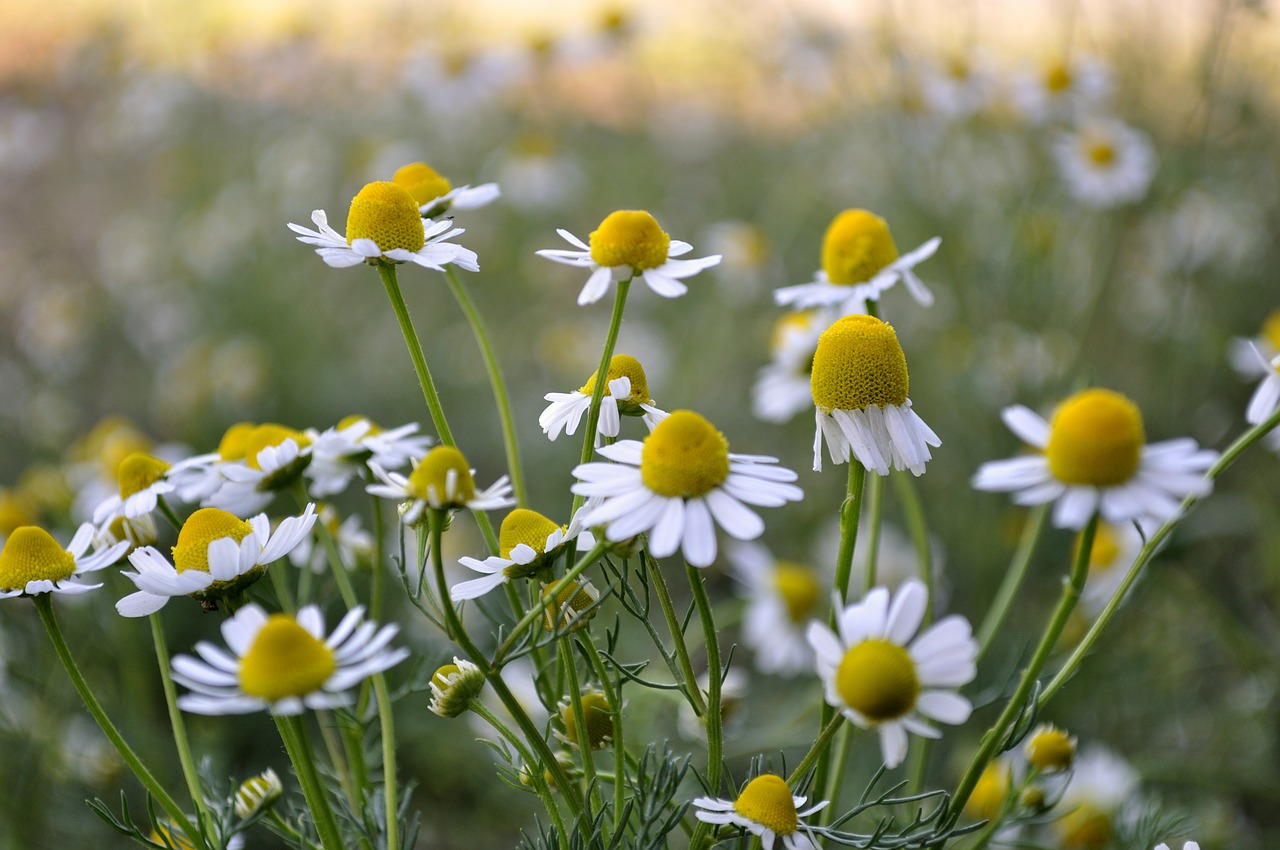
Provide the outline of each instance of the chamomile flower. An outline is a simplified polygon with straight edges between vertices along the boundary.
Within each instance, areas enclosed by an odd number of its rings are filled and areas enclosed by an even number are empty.
[[[348,214],[345,237],[329,226],[325,210],[313,210],[312,219],[318,231],[292,223],[288,225],[302,243],[317,246],[316,252],[330,267],[343,268],[386,259],[395,262],[412,262],[429,269],[441,271],[450,263],[469,271],[479,271],[475,253],[448,240],[464,232],[463,228],[454,228],[451,220],[434,221],[420,218],[418,204],[405,188],[389,181],[368,183],[352,200]]]
[[[1020,439],[1041,453],[983,464],[970,482],[978,490],[1013,492],[1014,502],[1025,506],[1057,501],[1052,516],[1056,526],[1080,530],[1097,511],[1107,522],[1120,523],[1146,518],[1162,522],[1176,515],[1183,497],[1208,495],[1213,484],[1203,473],[1217,461],[1217,451],[1200,449],[1190,437],[1147,445],[1140,411],[1130,399],[1110,390],[1091,387],[1061,402],[1049,423],[1025,406],[1007,407],[1001,415],[1005,423]]]
[[[1091,119],[1074,131],[1064,132],[1054,143],[1053,152],[1059,174],[1073,198],[1086,206],[1102,209],[1139,201],[1145,196],[1155,172],[1156,159],[1148,136],[1115,119]]]
[[[269,614],[259,606],[250,603],[223,622],[221,630],[229,652],[209,642],[197,642],[195,649],[200,658],[180,654],[172,660],[173,679],[191,691],[177,700],[182,711],[206,715],[243,714],[265,709],[275,715],[299,715],[306,709],[328,709],[350,704],[352,698],[344,692],[367,677],[390,668],[410,655],[408,648],[388,649],[388,645],[399,629],[394,623],[380,627],[365,621],[363,607],[352,608],[329,635],[325,635],[323,615],[317,605],[304,606],[297,615]]]
[[[643,367],[637,359],[629,355],[617,354],[611,359],[607,377],[607,385],[602,397],[595,444],[599,445],[602,437],[616,438],[620,431],[621,415],[641,416],[651,431],[667,414],[653,405]],[[583,416],[589,409],[598,374],[593,372],[585,385],[572,393],[548,393],[543,398],[551,403],[539,417],[539,424],[550,439],[554,441],[562,431],[568,435],[574,435]]]
[[[1115,832],[1116,820],[1123,806],[1131,799],[1138,787],[1138,777],[1131,767],[1118,756],[1102,748],[1094,747],[1080,753],[1075,760],[1074,767],[1056,808],[1065,814],[1049,826],[1064,850],[1097,850],[1109,844]]]
[[[730,548],[730,559],[734,575],[742,584],[748,599],[742,630],[742,641],[754,652],[755,666],[760,672],[790,676],[812,669],[813,654],[805,636],[805,628],[809,621],[818,617],[827,594],[817,571],[804,565],[775,559],[765,546],[754,543],[741,543]]]
[[[453,187],[450,181],[425,163],[417,162],[398,168],[393,177],[393,182],[408,191],[418,205],[419,214],[425,218],[433,218],[453,209],[464,210],[480,208],[497,199],[502,194],[497,183],[488,183],[473,187],[468,185]]]
[[[603,693],[591,687],[578,697],[586,729],[586,738],[590,749],[605,749],[611,745],[614,733],[613,716],[613,708]],[[571,698],[567,697],[560,702],[558,715],[565,732],[556,731],[556,736],[565,744],[571,747],[579,747],[580,743],[574,707]]]
[[[85,574],[110,566],[131,547],[125,540],[86,555],[95,537],[95,528],[90,522],[80,526],[68,546],[64,547],[41,527],[28,525],[15,528],[4,541],[0,556],[0,598],[53,593],[79,596],[102,585],[84,583]]]
[[[93,514],[93,522],[101,526],[108,525],[118,518],[135,519],[149,514],[156,508],[159,496],[173,492],[176,486],[165,478],[171,465],[162,460],[140,451],[127,456],[121,463],[117,473],[119,484],[119,494],[108,498],[98,505]]]
[[[987,108],[993,101],[996,91],[996,75],[989,58],[981,53],[954,52],[939,62],[923,62],[920,73],[921,95],[929,111],[949,120],[965,119]]]
[[[454,585],[450,590],[450,597],[455,601],[477,598],[515,578],[527,578],[547,570],[572,538],[568,536],[566,528],[558,525],[538,512],[517,507],[503,519],[499,531],[499,554],[481,561],[470,557],[462,557],[459,562],[470,569],[483,574],[481,578],[473,579]]]
[[[823,440],[834,465],[855,459],[868,470],[884,476],[892,469],[908,469],[917,477],[925,472],[925,463],[931,459],[930,446],[940,446],[940,439],[914,411],[907,395],[909,379],[905,357],[893,327],[870,315],[855,314],[842,317],[821,334],[813,360],[811,388],[815,408],[814,471],[821,471]]]
[[[752,409],[756,417],[766,422],[782,423],[808,408],[812,403],[810,384],[813,359],[821,333],[839,317],[831,310],[804,310],[785,314],[775,322],[771,342],[771,362],[760,369],[752,389]]]
[[[836,632],[817,620],[810,623],[806,636],[815,652],[818,676],[823,680],[826,701],[857,726],[878,731],[884,763],[891,768],[903,762],[908,746],[908,732],[931,738],[941,735],[927,720],[956,725],[966,722],[971,711],[971,703],[954,691],[975,678],[977,646],[969,622],[959,615],[948,615],[918,634],[928,602],[928,592],[921,581],[907,581],[892,597],[884,587],[871,590],[860,602],[848,606],[838,614]]]
[[[932,305],[934,297],[912,269],[935,253],[941,240],[936,236],[909,253],[900,256],[885,219],[863,209],[847,209],[835,217],[826,231],[822,251],[822,265],[812,282],[774,290],[776,303],[800,309],[812,307],[835,307],[842,313],[865,313],[867,301],[877,301],[883,293],[901,279],[913,298],[923,306]]]
[[[1032,123],[1069,119],[1093,112],[1106,100],[1111,90],[1110,70],[1097,58],[1085,55],[1058,57],[1016,78],[1012,94],[1015,105]]]
[[[512,487],[507,476],[503,476],[487,489],[477,492],[473,471],[460,451],[453,447],[441,445],[430,450],[407,477],[384,469],[373,462],[369,467],[380,482],[365,487],[368,493],[406,503],[402,511],[401,520],[408,525],[416,523],[426,509],[447,510],[466,508],[473,510],[493,510],[512,506],[515,502],[510,497]]]
[[[429,436],[417,435],[418,423],[411,423],[389,430],[383,430],[366,416],[352,415],[343,419],[335,426],[317,434],[309,434],[312,460],[304,472],[311,481],[310,492],[317,497],[326,497],[344,490],[352,478],[365,468],[367,463],[375,463],[384,469],[398,468],[425,454],[432,441]]]
[[[1274,371],[1270,363],[1271,359],[1280,354],[1280,309],[1275,309],[1268,314],[1257,336],[1252,338],[1232,338],[1228,352],[1232,366],[1242,378],[1249,380],[1268,375]]]
[[[470,701],[479,697],[484,688],[485,680],[483,674],[477,665],[465,659],[455,657],[453,663],[443,665],[436,670],[429,683],[432,696],[428,707],[433,713],[446,718],[457,717],[469,708]]]
[[[375,542],[373,535],[363,528],[358,514],[350,514],[344,518],[331,504],[323,503],[319,507],[317,520],[328,532],[336,546],[341,563],[348,568],[371,564],[374,558]],[[314,536],[308,536],[301,541],[289,553],[290,562],[299,568],[308,568],[319,575],[329,567],[329,556],[324,547],[320,545]]]
[[[1267,360],[1255,346],[1254,351],[1258,367],[1265,368],[1264,376],[1252,395],[1245,414],[1245,421],[1252,425],[1259,425],[1273,415],[1280,406],[1280,353]],[[1266,437],[1266,444],[1274,449],[1280,449],[1280,429],[1275,429]]]
[[[619,210],[608,215],[585,243],[566,230],[558,228],[559,235],[579,250],[547,249],[536,251],[538,255],[562,264],[591,269],[591,275],[578,297],[579,306],[594,303],[605,295],[611,282],[621,282],[639,275],[657,295],[671,299],[687,293],[687,286],[680,281],[719,263],[720,255],[690,260],[675,259],[693,250],[691,244],[671,239],[649,212],[634,210]]]
[[[242,433],[243,458],[217,464],[217,472],[221,479],[216,489],[202,501],[202,505],[216,507],[235,514],[246,515],[263,510],[272,501],[276,492],[292,485],[312,461],[312,444],[308,434],[275,423],[262,423]]]
[[[598,453],[615,463],[596,462],[579,465],[572,472],[579,480],[571,489],[576,494],[600,499],[579,518],[586,528],[604,524],[606,540],[616,543],[649,532],[648,549],[653,556],[661,559],[681,550],[689,565],[707,567],[717,558],[716,524],[737,540],[755,539],[764,531],[763,520],[745,505],[776,507],[802,498],[803,492],[792,483],[797,477],[793,471],[775,466],[776,458],[729,453],[727,440],[711,423],[695,412],[678,410],[657,425],[644,441],[625,440],[599,449]]]
[[[261,811],[270,809],[283,796],[283,784],[273,769],[267,767],[265,771],[244,781],[237,790],[234,799],[234,810],[238,818],[246,819]]]
[[[123,573],[138,587],[138,591],[116,602],[117,612],[126,617],[146,616],[160,609],[174,596],[189,596],[215,608],[217,599],[240,592],[261,577],[268,565],[286,555],[309,535],[316,518],[314,505],[309,504],[301,516],[285,518],[272,534],[266,514],[260,514],[249,520],[243,520],[218,508],[203,508],[195,512],[184,522],[172,551],[173,563],[153,547],[143,547],[130,553],[129,562],[138,571]]]
[[[808,797],[794,795],[782,777],[771,774],[762,774],[749,781],[734,800],[700,796],[693,801],[696,819],[713,824],[726,824],[740,827],[759,837],[765,850],[772,850],[779,841],[784,850],[817,850],[818,845],[810,834],[808,825],[799,820],[827,807],[829,800],[803,809]]]

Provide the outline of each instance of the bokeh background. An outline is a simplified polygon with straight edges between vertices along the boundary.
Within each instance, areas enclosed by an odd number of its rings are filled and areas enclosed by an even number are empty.
[[[897,288],[881,304],[907,351],[914,407],[944,440],[918,485],[941,558],[948,608],[979,620],[1005,569],[1023,516],[1001,496],[973,493],[967,480],[979,463],[1017,451],[997,413],[1015,401],[1042,410],[1087,383],[1113,387],[1139,402],[1150,440],[1186,435],[1221,448],[1240,432],[1251,385],[1231,369],[1231,340],[1256,337],[1280,302],[1280,28],[1269,2],[821,2],[475,3],[6,2],[0,5],[0,532],[27,521],[73,520],[75,488],[120,445],[180,444],[207,452],[230,423],[245,419],[323,428],[356,411],[387,425],[428,420],[389,307],[371,270],[330,270],[285,228],[324,208],[339,229],[353,193],[410,161],[426,161],[458,185],[498,181],[502,200],[456,217],[483,269],[465,280],[491,330],[512,394],[535,508],[563,512],[576,447],[547,441],[535,425],[545,392],[577,389],[597,364],[609,306],[576,307],[582,274],[535,257],[535,249],[563,247],[556,227],[584,236],[614,208],[649,209],[673,237],[726,257],[675,303],[634,288],[618,349],[640,357],[661,408],[694,407],[718,425],[736,451],[774,454],[801,473],[806,502],[770,513],[765,541],[778,556],[821,565],[845,483],[844,470],[810,473],[813,422],[806,412],[779,426],[751,416],[751,387],[780,315],[770,290],[812,278],[826,224],[844,207],[866,207],[887,218],[902,251],[941,235],[941,250],[918,270],[938,299],[926,310]],[[1143,778],[1143,793],[1184,818],[1203,848],[1274,848],[1280,841],[1280,537],[1275,454],[1256,448],[1200,507],[1141,584],[1095,655],[1053,706],[1051,719],[1123,756]],[[28,602],[0,603],[0,847],[125,846],[82,803],[134,788],[64,682]],[[424,818],[420,847],[507,847],[532,820],[532,801],[495,780],[482,747],[429,713],[423,694],[401,702],[404,762]],[[1078,201],[1055,163],[1053,145],[1071,125],[1030,115],[1016,92],[1055,63],[1077,55],[1095,58],[1111,80],[1104,111],[1149,137],[1156,165],[1150,184],[1133,201],[1102,209]],[[483,481],[504,466],[497,418],[473,336],[438,276],[410,267],[400,276],[447,408]],[[95,685],[144,754],[167,760],[164,711],[145,629],[97,603],[63,610]],[[1021,602],[973,692],[989,696],[1009,678],[1055,597],[1072,540],[1049,533]],[[735,759],[804,744],[794,696],[815,703],[815,680],[767,680],[750,694]],[[266,716],[192,723],[217,776],[242,777],[282,761]],[[989,710],[933,752],[936,783],[954,782]],[[679,740],[674,705],[660,701],[637,721],[653,741]],[[179,649],[210,629],[191,612],[165,611]],[[710,573],[733,641],[738,588],[719,568]],[[428,661],[446,657],[440,639],[410,627],[408,637]],[[889,489],[888,521],[901,526],[901,510]]]

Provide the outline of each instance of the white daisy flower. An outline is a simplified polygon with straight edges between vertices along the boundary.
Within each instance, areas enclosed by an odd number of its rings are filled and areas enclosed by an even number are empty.
[[[85,574],[102,569],[116,562],[131,546],[126,540],[85,555],[96,536],[92,523],[84,523],[79,528],[66,549],[41,527],[28,525],[15,528],[4,541],[0,556],[0,599],[49,593],[81,595],[102,585],[84,583]]]
[[[202,500],[201,505],[215,507],[243,516],[261,511],[268,506],[277,492],[293,484],[312,461],[312,444],[308,434],[274,423],[262,423],[242,433],[241,458],[214,463],[220,482],[215,490]]]
[[[1065,814],[1049,826],[1064,850],[1087,850],[1108,845],[1115,831],[1116,819],[1121,809],[1137,791],[1139,780],[1137,775],[1123,759],[1101,747],[1092,747],[1079,754],[1056,808]]]
[[[785,314],[775,322],[771,342],[771,362],[759,370],[752,391],[753,414],[761,420],[780,424],[789,420],[812,405],[810,378],[813,359],[821,333],[839,317],[832,310],[804,310]]]
[[[824,801],[801,811],[808,797],[794,795],[781,777],[771,774],[763,774],[749,781],[734,800],[708,797],[698,797],[693,801],[696,819],[713,824],[727,824],[740,827],[760,837],[764,850],[772,850],[779,841],[784,850],[818,850],[819,846],[810,833],[808,825],[799,820],[825,808],[830,801]]]
[[[474,480],[474,472],[460,451],[453,447],[441,445],[430,450],[407,477],[384,469],[376,464],[370,463],[370,469],[381,483],[367,485],[366,493],[407,503],[402,509],[401,520],[408,525],[416,523],[426,509],[447,510],[466,508],[473,510],[493,510],[512,506],[516,502],[510,497],[512,487],[507,476],[503,476],[487,489],[477,492]]]
[[[468,210],[483,207],[500,197],[501,193],[498,183],[488,183],[473,187],[468,185],[453,187],[449,180],[424,163],[419,162],[400,167],[393,176],[393,182],[407,190],[418,205],[419,215],[425,218],[433,218],[453,209]]]
[[[928,62],[922,63],[919,79],[921,95],[928,110],[949,120],[958,120],[967,118],[983,110],[993,102],[996,91],[996,75],[988,57],[980,53],[965,55],[956,52],[939,63]]]
[[[218,447],[214,452],[191,456],[173,464],[166,474],[166,478],[174,484],[178,499],[191,504],[204,503],[225,481],[220,471],[224,464],[243,460],[246,456],[248,435],[259,426],[255,422],[239,422],[229,426],[220,439]]]
[[[602,396],[595,445],[599,447],[602,437],[615,438],[620,433],[621,415],[640,416],[651,431],[667,414],[655,406],[650,396],[645,373],[640,361],[629,355],[619,354],[612,357],[608,371],[606,390]],[[539,424],[550,439],[554,441],[562,431],[568,435],[575,433],[584,414],[588,413],[598,374],[593,373],[585,385],[576,391],[569,393],[548,393],[543,398],[551,403],[539,417]]]
[[[1084,55],[1060,57],[1043,65],[1034,71],[1025,72],[1014,80],[1013,97],[1015,107],[1033,123],[1069,119],[1096,111],[1111,93],[1111,76],[1108,67],[1095,57]]]
[[[260,578],[269,564],[285,556],[309,534],[315,521],[315,507],[310,503],[301,516],[285,518],[273,534],[265,513],[246,521],[218,508],[203,508],[193,513],[184,523],[174,547],[172,563],[153,547],[144,547],[131,552],[128,560],[138,572],[123,572],[139,589],[116,603],[117,612],[126,617],[142,617],[158,611],[174,596],[190,596],[215,609],[218,599],[239,592]]]
[[[729,554],[734,576],[741,582],[748,600],[741,631],[743,643],[754,653],[755,667],[762,673],[790,676],[812,669],[813,654],[805,636],[805,629],[809,621],[821,615],[819,609],[826,600],[824,584],[815,570],[797,563],[777,560],[762,544],[742,543],[731,547]]]
[[[316,252],[330,267],[343,268],[381,259],[397,262],[412,262],[429,269],[441,271],[450,263],[469,271],[478,271],[477,257],[473,251],[446,241],[466,231],[453,227],[450,219],[434,221],[420,217],[417,203],[403,187],[387,180],[367,184],[353,199],[348,214],[346,236],[339,234],[328,225],[327,216],[323,210],[313,210],[312,221],[319,228],[317,232],[291,222],[288,227],[299,235],[297,240],[317,247]]]
[[[342,564],[349,566],[372,563],[375,547],[374,536],[362,527],[360,517],[354,513],[344,518],[329,504],[322,504],[318,512],[318,522],[326,528],[334,541]],[[320,545],[314,536],[306,536],[289,553],[290,562],[295,566],[308,569],[317,574],[325,571],[329,564],[329,557],[324,547]]]
[[[468,709],[471,700],[479,697],[484,688],[485,679],[478,666],[467,660],[455,657],[453,663],[443,665],[436,670],[429,683],[432,696],[428,706],[429,710],[442,717],[456,717]]]
[[[1052,424],[1021,404],[1004,409],[1002,417],[1006,425],[1024,442],[1041,453],[982,464],[970,483],[978,490],[1014,492],[1013,501],[1024,506],[1056,501],[1053,517],[1056,527],[1082,529],[1097,511],[1107,522],[1120,523],[1146,518],[1162,523],[1176,515],[1183,497],[1208,495],[1213,483],[1203,474],[1219,459],[1217,451],[1200,449],[1190,437],[1147,445],[1141,415],[1136,405],[1125,396],[1106,389],[1091,388],[1064,399],[1053,415]]]
[[[424,456],[433,440],[427,435],[416,436],[420,425],[412,423],[384,431],[367,417],[354,415],[343,419],[335,426],[320,433],[308,432],[312,459],[305,471],[305,476],[311,480],[310,491],[316,497],[327,497],[345,490],[350,481],[370,463],[375,463],[384,469],[397,468]]]
[[[1274,371],[1269,361],[1280,353],[1280,308],[1270,312],[1264,321],[1258,336],[1251,338],[1236,337],[1232,339],[1228,353],[1232,366],[1243,379],[1252,380],[1269,374]],[[1259,361],[1258,353],[1262,355]]]
[[[470,557],[459,558],[459,563],[484,576],[454,585],[450,590],[450,597],[455,601],[477,598],[515,578],[527,578],[549,568],[566,543],[573,539],[566,529],[539,513],[528,509],[516,508],[503,519],[499,531],[499,554],[480,561]]]
[[[957,614],[945,617],[918,634],[928,602],[928,593],[921,581],[907,581],[892,597],[884,587],[871,590],[860,602],[848,606],[838,615],[836,633],[819,621],[812,621],[806,635],[816,654],[817,671],[824,684],[826,701],[859,727],[878,730],[884,762],[890,769],[903,762],[908,746],[908,731],[931,739],[941,735],[927,720],[956,725],[966,722],[971,711],[971,702],[954,691],[974,679],[978,646],[967,620]]]
[[[1245,421],[1251,425],[1258,425],[1272,416],[1280,405],[1280,353],[1268,360],[1255,346],[1253,350],[1258,368],[1265,368],[1264,376],[1252,395],[1245,414]],[[1265,439],[1267,445],[1274,449],[1280,449],[1280,429],[1274,429]]]
[[[672,412],[643,442],[627,440],[597,450],[614,463],[586,463],[572,470],[579,480],[571,489],[576,494],[600,499],[580,516],[583,526],[606,525],[605,536],[609,542],[620,542],[649,531],[648,549],[655,558],[664,558],[681,549],[687,562],[694,567],[707,567],[716,560],[716,524],[737,540],[755,539],[764,531],[763,521],[746,504],[775,507],[803,498],[793,471],[775,466],[776,458],[729,453],[726,438],[703,417],[688,410]]]
[[[1147,136],[1117,120],[1091,119],[1075,131],[1062,133],[1053,145],[1053,152],[1059,174],[1073,198],[1086,206],[1102,209],[1139,201],[1145,196],[1155,172],[1156,161],[1153,149]]]
[[[407,648],[386,648],[399,629],[394,623],[379,627],[363,620],[363,607],[350,610],[330,635],[325,636],[323,616],[317,605],[304,606],[295,617],[285,614],[268,615],[258,604],[248,604],[222,623],[222,633],[230,652],[206,641],[195,644],[199,658],[181,654],[172,659],[173,679],[191,691],[177,700],[181,710],[208,715],[248,713],[264,709],[275,715],[298,715],[306,709],[330,709],[352,703],[346,691],[371,675],[390,668],[410,655]]]
[[[934,255],[941,241],[937,236],[907,254],[900,256],[886,222],[880,217],[863,209],[847,209],[835,217],[825,233],[822,252],[822,266],[812,282],[778,289],[774,293],[776,303],[800,309],[815,307],[835,307],[841,314],[865,313],[867,301],[878,301],[881,295],[901,279],[916,302],[929,307],[935,298],[914,272],[914,266]]]
[[[108,498],[98,505],[93,514],[93,522],[101,527],[109,525],[118,519],[133,520],[150,514],[157,506],[159,496],[173,492],[176,486],[166,478],[170,465],[162,460],[142,452],[134,452],[127,456],[121,463],[117,473],[119,484],[119,494]]]
[[[1200,850],[1199,842],[1191,841],[1186,841],[1183,845],[1182,850]],[[1170,850],[1170,846],[1165,843],[1161,843],[1154,848],[1154,850]]]
[[[566,230],[558,229],[559,235],[580,250],[548,249],[536,251],[538,255],[562,264],[592,269],[592,273],[578,297],[579,306],[594,303],[605,295],[611,282],[621,282],[639,275],[657,295],[669,298],[679,297],[687,292],[687,286],[680,281],[718,263],[722,258],[718,255],[692,260],[673,259],[692,251],[691,244],[671,239],[647,211],[619,210],[606,217],[585,243]]]
[[[907,395],[909,382],[906,360],[893,327],[869,315],[856,314],[841,318],[821,334],[814,357],[811,378],[811,391],[815,406],[814,471],[821,471],[823,440],[834,465],[854,458],[868,470],[884,476],[892,469],[908,469],[916,476],[922,475],[931,456],[929,447],[940,447],[940,439],[914,411]]]

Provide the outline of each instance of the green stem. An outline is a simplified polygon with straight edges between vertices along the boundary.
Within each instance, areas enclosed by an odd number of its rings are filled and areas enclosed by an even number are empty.
[[[676,613],[671,597],[659,564],[648,556],[647,552],[641,551],[641,560],[657,593],[658,599],[672,637],[679,666],[679,675],[683,680],[681,689],[699,717],[707,717],[707,708],[699,688],[679,618]]]
[[[193,838],[202,837],[200,833],[126,742],[107,716],[76,665],[55,618],[52,608],[50,594],[36,594],[32,598],[38,613],[54,646],[55,651],[90,713],[125,762],[148,792],[164,809],[172,820],[184,833]]]
[[[594,817],[593,813],[601,804],[595,769],[593,751],[583,703],[583,694],[578,678],[575,660],[569,636],[563,636],[557,640],[561,670],[566,679],[570,708],[575,723],[576,738],[583,770],[583,776],[588,792],[586,800],[586,814],[588,821]]]
[[[723,673],[713,612],[706,592],[704,577],[699,569],[686,564],[686,572],[703,628],[708,671],[708,691],[706,712],[704,716],[708,749],[707,784],[713,797],[720,792],[723,757],[721,690]],[[689,843],[690,850],[699,850],[707,839],[712,825],[699,820]],[[695,680],[693,689],[698,690]]]
[[[176,515],[163,496],[157,496],[157,507],[175,531],[180,531],[183,524]]]
[[[527,507],[528,500],[514,423],[507,388],[499,365],[489,340],[489,335],[482,319],[469,295],[458,279],[451,265],[445,268],[445,277],[451,291],[467,318],[482,353],[500,418],[509,473],[519,507]]]
[[[567,847],[569,842],[568,834],[557,804],[546,781],[545,773],[537,770],[537,763],[518,736],[503,723],[477,699],[472,699],[468,705],[469,709],[487,722],[509,742],[526,765],[530,781],[541,800],[561,839],[562,846]]]
[[[614,810],[613,814],[615,839],[621,838],[625,825],[622,815],[626,800],[626,785],[625,778],[626,756],[620,687],[616,688],[588,629],[584,628],[578,632],[586,648],[606,699],[611,707],[613,732],[612,748],[614,756]]]
[[[820,758],[827,750],[836,733],[841,728],[845,717],[841,714],[836,714],[823,728],[820,734],[808,752],[793,770],[787,780],[787,784],[794,790],[798,788],[810,770],[814,768]]]
[[[399,809],[398,800],[397,765],[395,748],[396,738],[391,701],[384,675],[378,674],[371,677],[375,694],[380,722],[380,731],[382,747],[386,844],[387,850],[399,850],[400,846],[398,816]]]
[[[892,474],[898,497],[903,509],[906,525],[916,551],[920,570],[920,579],[925,585],[930,603],[925,609],[923,625],[929,625],[934,619],[934,579],[932,559],[932,547],[930,542],[922,504],[914,477],[901,470]]]
[[[877,475],[870,478],[868,499],[870,511],[866,565],[864,580],[864,595],[877,585],[877,571],[883,509],[884,477]]]
[[[301,718],[297,716],[276,715],[274,719],[301,786],[305,799],[322,846],[326,850],[344,850],[344,845],[336,819],[328,800],[326,792],[313,760]]]
[[[149,616],[155,650],[168,712],[183,775],[197,812],[197,822],[206,841],[211,837],[206,831],[213,825],[192,755],[183,719],[176,702],[176,691],[171,675],[169,654],[158,614],[154,613]]]
[[[387,568],[386,551],[386,526],[382,503],[378,497],[371,496],[372,521],[375,551],[373,564],[369,606],[370,618],[376,622],[380,620],[384,593],[385,572]]]
[[[1024,525],[1019,543],[1003,580],[977,634],[979,648],[975,661],[980,660],[991,645],[992,639],[1006,618],[1028,571],[1030,563],[1049,514],[1049,504],[1035,506]]]
[[[543,618],[545,611],[574,580],[604,552],[605,546],[602,541],[577,561],[572,568],[567,571],[565,575],[548,586],[541,595],[538,601],[526,612],[510,631],[507,637],[494,655],[492,663],[495,667],[502,667],[507,655],[512,652],[524,631]]]

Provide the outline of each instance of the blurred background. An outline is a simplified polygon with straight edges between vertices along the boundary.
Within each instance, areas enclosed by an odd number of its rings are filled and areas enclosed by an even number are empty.
[[[546,393],[576,390],[597,365],[609,304],[574,305],[585,274],[536,258],[535,249],[564,247],[556,227],[584,237],[615,208],[649,209],[673,237],[726,257],[675,303],[634,287],[618,349],[642,360],[658,407],[698,409],[724,432],[735,452],[774,454],[800,473],[806,501],[768,513],[765,542],[776,555],[830,571],[830,536],[845,485],[844,468],[810,473],[813,423],[808,409],[779,424],[753,417],[751,388],[782,313],[770,291],[813,279],[825,227],[841,209],[863,206],[886,218],[902,253],[940,235],[940,251],[917,269],[937,298],[926,310],[896,287],[880,305],[908,354],[913,405],[944,441],[918,486],[941,562],[947,609],[980,620],[1015,546],[1023,512],[967,484],[978,464],[1018,450],[998,411],[1015,402],[1049,413],[1055,401],[1089,383],[1118,389],[1141,405],[1150,441],[1188,435],[1219,449],[1240,433],[1253,380],[1232,369],[1233,340],[1280,343],[1280,26],[1265,0],[964,2],[557,2],[545,8],[505,2],[6,2],[0,6],[0,531],[31,522],[77,522],[75,493],[135,446],[178,444],[209,452],[228,425],[246,419],[322,429],[355,412],[389,425],[428,420],[387,301],[370,269],[330,270],[285,228],[323,208],[340,232],[354,192],[409,162],[426,161],[457,185],[499,182],[503,198],[486,209],[456,213],[482,271],[461,274],[492,332],[512,395],[535,507],[554,517],[565,511],[576,441],[548,442],[535,425]],[[1203,848],[1272,848],[1280,844],[1280,533],[1275,454],[1258,448],[1228,473],[1151,570],[1050,719],[1129,761],[1149,798],[1182,815]],[[63,680],[29,603],[0,602],[0,847],[125,846],[81,802],[136,791]],[[405,772],[417,781],[423,847],[509,847],[531,822],[532,800],[495,781],[481,747],[428,713],[421,693],[401,703]],[[500,430],[473,335],[438,275],[408,266],[399,275],[446,406],[483,483],[504,472]],[[162,764],[167,758],[163,703],[143,629],[88,601],[63,616],[114,717]],[[1072,545],[1069,534],[1047,533],[1019,607],[973,689],[980,704],[1009,679],[1052,604]],[[802,745],[811,725],[786,698],[795,688],[811,708],[818,683],[807,676],[750,692],[736,759]],[[198,750],[212,754],[214,775],[242,777],[283,762],[266,716],[193,722]],[[935,784],[953,784],[991,711],[933,750]],[[671,702],[637,719],[651,740],[679,740]],[[734,642],[740,587],[718,568],[710,574]],[[210,630],[189,611],[165,611],[178,649]],[[409,629],[425,659],[445,658],[440,638]],[[886,517],[903,524],[891,487]],[[874,756],[869,735],[854,755]]]

